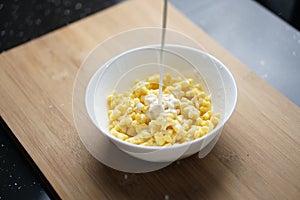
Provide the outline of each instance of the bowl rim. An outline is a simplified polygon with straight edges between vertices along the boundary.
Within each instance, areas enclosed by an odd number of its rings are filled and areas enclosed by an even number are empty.
[[[128,146],[132,148],[136,148],[146,150],[155,150],[181,148],[192,145],[208,138],[209,136],[214,134],[224,127],[226,123],[232,115],[236,107],[238,94],[237,91],[237,87],[236,82],[232,74],[226,66],[218,59],[212,55],[208,53],[198,49],[191,47],[180,45],[166,44],[165,46],[166,50],[169,47],[181,48],[186,49],[200,53],[200,54],[208,56],[212,61],[217,62],[221,66],[223,71],[224,69],[227,75],[228,74],[233,84],[233,90],[235,95],[231,109],[228,112],[227,117],[223,119],[222,124],[218,126],[203,136],[193,140],[179,144],[175,144],[167,146],[145,146],[137,144],[130,143],[122,140],[116,137],[111,134],[106,132],[97,124],[93,120],[90,113],[88,111],[88,106],[87,102],[88,96],[87,92],[91,85],[91,81],[98,72],[102,74],[109,64],[113,61],[124,55],[134,51],[138,51],[147,48],[156,48],[160,45],[148,45],[128,50],[112,58],[102,65],[96,71],[90,79],[85,91],[85,107],[91,121],[101,133],[107,136],[111,139],[123,145]],[[94,103],[93,105],[92,107],[94,107]]]

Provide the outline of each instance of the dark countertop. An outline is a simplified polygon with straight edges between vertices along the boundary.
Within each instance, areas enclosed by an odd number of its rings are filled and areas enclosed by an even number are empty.
[[[28,199],[58,199],[58,195],[56,193],[51,187],[50,185],[26,152],[19,143],[9,128],[5,123],[1,117],[0,119],[0,158],[1,162],[0,167],[0,199],[21,199],[25,197]]]
[[[33,0],[11,0],[6,2],[0,1],[0,53],[58,28],[94,13],[124,0],[47,0],[43,1]],[[1,117],[0,124],[0,199],[22,199],[26,196],[26,199],[54,199],[59,198],[55,192],[31,159],[22,147],[4,122]],[[297,28],[297,24],[294,20],[289,22]],[[291,16],[290,19],[300,19]]]
[[[0,53],[24,43],[63,26],[92,14],[124,0],[47,0],[43,1],[33,0],[12,0],[7,2],[0,1]],[[0,122],[0,200],[5,199],[36,199],[58,199],[58,196],[46,179],[19,143],[1,117]]]
[[[47,0],[43,1],[33,0],[11,0],[4,2],[0,1],[0,52],[1,52],[33,39],[58,28],[94,13],[117,3],[123,0],[87,0],[89,1],[81,0]]]

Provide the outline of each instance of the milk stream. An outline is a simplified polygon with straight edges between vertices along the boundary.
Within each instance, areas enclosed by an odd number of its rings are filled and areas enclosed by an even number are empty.
[[[167,15],[167,10],[168,0],[164,0],[163,14],[162,29],[161,41],[160,56],[160,72],[159,87],[159,91],[158,104],[161,105],[162,105],[162,92],[163,84],[164,66],[164,54],[165,40],[166,31]]]
[[[164,0],[163,14],[162,29],[161,41],[160,54],[160,69],[159,88],[158,103],[149,107],[148,115],[150,118],[151,119],[156,119],[160,114],[160,113],[164,112],[163,103],[163,95],[162,91],[163,85],[164,65],[164,55],[165,39],[166,31],[167,13],[167,8],[168,0]]]

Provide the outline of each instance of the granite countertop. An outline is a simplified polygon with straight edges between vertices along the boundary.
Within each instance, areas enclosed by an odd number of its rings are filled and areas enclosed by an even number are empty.
[[[26,1],[22,0],[13,0],[0,3],[0,52],[4,51],[40,36],[51,31],[101,10],[122,1],[123,0],[87,0],[89,1],[81,0],[44,0],[46,1],[30,0]]]
[[[12,0],[10,1],[0,2],[0,53],[31,40],[56,29],[106,8],[122,1],[122,0],[49,0],[42,1],[33,0]],[[0,121],[0,199],[22,199],[26,196],[26,199],[58,199],[59,197],[28,155],[11,132],[9,128],[1,118]]]

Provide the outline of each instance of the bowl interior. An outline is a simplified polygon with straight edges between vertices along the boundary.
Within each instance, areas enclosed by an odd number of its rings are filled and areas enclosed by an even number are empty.
[[[105,134],[114,140],[120,140],[114,137],[109,133],[109,122],[106,98],[115,90],[119,92],[124,92],[129,90],[137,79],[141,80],[153,74],[159,74],[159,69],[160,49],[153,47],[143,47],[128,51],[109,61],[106,65],[102,67],[98,74],[98,79],[88,86],[95,92],[89,92],[86,97],[86,101],[89,114],[96,126]],[[205,92],[211,95],[214,113],[221,113],[221,120],[217,127],[222,127],[231,114],[235,106],[236,100],[236,87],[232,76],[225,66],[215,58],[201,51],[192,48],[181,46],[170,46],[166,46],[165,57],[165,73],[186,78],[193,78],[196,82],[200,82]],[[117,142],[126,143],[121,140]]]

